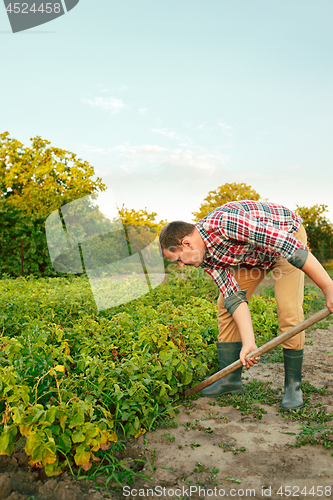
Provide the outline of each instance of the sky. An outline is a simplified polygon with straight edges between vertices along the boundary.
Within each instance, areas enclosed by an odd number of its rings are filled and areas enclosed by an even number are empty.
[[[332,157],[333,101],[332,97],[333,59],[332,0],[180,0],[80,0],[77,6],[63,16],[39,27],[13,34],[4,6],[0,5],[1,75],[0,132],[8,131],[11,136],[26,144],[37,134],[49,140],[53,146],[69,150],[93,165],[96,173],[112,191],[118,205],[139,210],[145,207],[160,219],[189,221],[209,192],[228,182],[244,182],[252,186],[263,198],[280,203],[292,209],[302,205],[326,204],[329,208],[328,216],[333,222],[333,168]]]

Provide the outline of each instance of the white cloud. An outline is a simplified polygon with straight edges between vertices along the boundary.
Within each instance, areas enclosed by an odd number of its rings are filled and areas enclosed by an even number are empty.
[[[137,155],[150,155],[163,152],[168,151],[167,148],[155,145],[144,145],[140,146],[134,147],[129,147],[119,156],[130,158],[134,157]]]
[[[88,159],[95,167],[95,172],[114,192],[119,206],[125,203],[126,207],[138,209],[145,207],[150,211],[156,211],[160,219],[192,221],[192,212],[197,210],[210,190],[214,190],[225,183],[236,182],[244,182],[251,185],[264,199],[281,204],[292,209],[296,209],[296,204],[309,206],[319,202],[326,203],[331,211],[328,216],[332,220],[333,206],[331,202],[331,188],[329,183],[323,187],[322,180],[311,179],[295,168],[285,168],[281,171],[267,167],[266,171],[261,173],[246,169],[239,171],[230,168],[230,159],[225,149],[185,147],[167,148],[154,143],[134,146],[123,144],[107,149],[95,148],[95,154],[92,146],[87,146],[92,153]],[[318,191],[322,196],[318,202]],[[292,165],[286,167],[297,167]]]
[[[96,169],[96,173],[114,192],[119,206],[124,202],[126,206],[138,209],[147,206],[148,210],[157,211],[160,218],[166,218],[170,220],[181,217],[185,220],[192,220],[191,212],[197,209],[209,190],[227,182],[224,178],[227,172],[224,165],[227,160],[222,152],[206,149],[184,148],[167,148],[154,144],[144,144],[137,146],[123,146],[113,149],[103,162],[106,168]]]
[[[297,165],[289,165],[291,166],[287,166],[279,168],[278,171],[282,171],[291,170],[299,168],[299,166]]]
[[[104,155],[109,155],[115,152],[126,152],[129,146],[128,144],[126,145],[118,145],[111,148],[100,148],[90,145],[79,144],[77,147],[82,150],[86,152],[92,153],[96,153]]]
[[[118,87],[118,91],[121,92],[126,90],[130,87],[126,84],[122,84]]]
[[[108,151],[103,148],[99,148],[94,146],[84,145],[79,145],[78,147],[82,150],[87,151],[85,152],[95,153],[104,154]]]
[[[196,151],[192,149],[185,149],[177,148],[179,149],[169,150],[167,155],[165,157],[163,163],[177,169],[195,172],[199,171],[211,174],[217,171],[222,164],[224,164],[224,156],[218,153],[214,153],[204,149]],[[181,175],[181,171],[177,172]]]
[[[128,89],[130,87],[126,84],[120,84],[115,86],[109,87],[106,86],[102,84],[99,84],[95,87],[100,90],[98,91],[105,92],[115,93],[124,91]]]
[[[123,100],[113,97],[108,98],[100,97],[96,97],[92,99],[86,98],[84,98],[84,102],[94,107],[102,108],[102,109],[106,110],[110,110],[114,113],[116,113],[123,109],[127,107],[124,103]]]
[[[148,110],[145,108],[140,108],[139,111],[139,113],[144,115],[145,113],[146,115]]]
[[[167,177],[170,177],[170,173],[176,174],[181,177],[184,172],[188,175],[188,171],[197,172],[205,172],[210,175],[214,172],[218,170],[225,161],[225,156],[219,152],[203,149],[193,149],[180,147],[175,149],[171,149],[156,145],[151,145],[148,144],[139,146],[124,146],[113,148],[112,151],[119,152],[118,157],[125,160],[123,166],[133,172],[137,169],[144,169],[149,165],[154,165],[159,169],[163,169]]]
[[[231,130],[235,127],[230,125],[229,125],[222,122],[219,122],[218,125],[219,126],[224,130]]]
[[[206,124],[205,123],[197,125],[193,125],[193,123],[191,122],[184,121],[183,123],[185,128],[189,129],[190,130],[198,131],[199,130],[203,130],[206,126]]]
[[[223,129],[221,130],[229,137],[233,137],[233,134],[231,132],[234,128],[235,127],[222,122],[220,122],[219,121],[218,126]]]

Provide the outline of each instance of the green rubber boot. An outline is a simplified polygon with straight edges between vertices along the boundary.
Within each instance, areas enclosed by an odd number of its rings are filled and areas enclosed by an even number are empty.
[[[243,366],[228,375],[205,388],[200,392],[200,396],[205,397],[216,397],[224,394],[231,393],[235,394],[243,391],[243,386],[241,378],[242,370]],[[221,370],[232,363],[238,360],[242,346],[242,342],[216,342],[219,361],[219,370]]]
[[[285,373],[285,378],[284,397],[281,404],[282,409],[287,410],[292,410],[300,408],[303,406],[303,397],[301,387],[302,366],[303,356],[303,350],[292,350],[283,348]]]

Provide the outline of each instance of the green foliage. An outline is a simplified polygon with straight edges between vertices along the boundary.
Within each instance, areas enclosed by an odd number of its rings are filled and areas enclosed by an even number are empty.
[[[44,222],[52,211],[71,201],[106,189],[100,178],[93,180],[94,172],[93,167],[70,152],[58,148],[50,147],[50,142],[37,137],[31,139],[31,146],[25,146],[5,132],[0,135],[0,276],[6,274],[17,277],[21,274],[21,238],[23,238],[23,275],[33,274],[37,276],[57,276],[51,264],[46,240]]]
[[[256,342],[259,347],[267,342],[277,335],[279,329],[276,302],[275,298],[270,298],[272,297],[265,298],[255,294],[250,300],[249,305],[254,329],[256,336]]]
[[[45,218],[37,215],[28,215],[16,207],[11,206],[0,200],[0,276],[7,274],[16,277],[21,276],[21,246],[23,242],[23,273],[26,275],[32,274],[38,277],[47,275],[52,277],[57,275],[52,266],[49,255],[46,239],[44,226]]]
[[[328,260],[324,267],[326,271],[332,280],[333,278],[333,259],[329,261]]]
[[[120,263],[129,256],[141,251],[145,253],[145,259],[149,266],[149,273],[161,273],[161,262],[160,251],[158,245],[158,235],[161,229],[167,222],[166,220],[156,221],[156,212],[148,213],[147,209],[136,211],[133,209],[128,209],[123,205],[120,209],[118,206],[118,216],[113,220],[114,226],[118,225],[120,231],[108,232],[92,239],[90,244],[85,241],[85,260],[90,261],[89,268],[100,268],[106,265],[105,273],[109,273],[107,265],[111,262],[117,262],[117,274],[127,274],[132,271],[133,273],[137,270],[137,265],[134,261],[131,265],[127,260],[125,264]],[[121,230],[123,232],[122,237],[118,236]],[[84,226],[87,225],[84,219]],[[98,271],[99,276],[102,271]],[[94,228],[96,225],[93,220]],[[144,265],[145,273],[146,269]]]
[[[0,454],[11,454],[17,437],[21,435],[27,438],[25,450],[30,458],[30,465],[44,466],[48,475],[60,474],[71,459],[66,456],[73,454],[74,462],[86,470],[90,468],[95,457],[93,453],[101,449],[108,449],[110,441],[116,441],[116,434],[112,431],[113,420],[109,411],[88,398],[81,400],[71,388],[64,364],[56,364],[60,362],[68,365],[73,360],[69,355],[68,342],[62,340],[63,332],[57,325],[48,325],[35,319],[24,331],[22,336],[15,338],[1,336],[0,355],[1,362],[0,377],[1,410],[3,415],[2,434],[0,438]]]
[[[328,206],[323,204],[317,204],[311,207],[302,206],[297,206],[296,212],[303,220],[303,224],[307,232],[308,240],[308,244],[312,252],[318,259],[323,260],[332,259],[333,255],[333,225],[324,214],[327,212]]]
[[[260,195],[250,186],[244,183],[226,183],[219,187],[214,191],[210,191],[204,201],[199,208],[198,212],[193,212],[194,218],[196,221],[206,216],[215,209],[226,203],[233,201],[248,200],[254,200],[256,201],[260,199]]]
[[[157,221],[156,219],[157,213],[153,212],[152,213],[148,213],[147,209],[142,209],[138,211],[131,209],[126,208],[123,203],[122,208],[118,208],[119,214],[123,224],[126,226],[142,226],[153,229],[158,233],[159,233],[163,226],[167,224],[167,220],[163,220]]]
[[[252,318],[255,328],[257,344],[259,346],[270,340],[278,334],[278,320],[274,290],[274,286],[272,285],[261,290],[258,305],[255,298],[259,296],[253,296],[249,304]],[[313,285],[305,285],[303,308],[306,318],[325,307],[325,298],[319,288]],[[265,363],[283,362],[283,351],[281,346],[278,346],[271,351],[265,354],[261,357],[261,361]],[[327,328],[333,318],[329,317],[307,329],[307,333],[316,328]],[[263,336],[258,332],[264,332]]]
[[[189,268],[180,275],[175,273],[168,276],[167,282],[141,298],[118,307],[98,312],[95,305],[89,282],[85,276],[64,278],[4,278],[0,282],[0,410],[3,416],[0,435],[0,453],[10,453],[19,436],[27,437],[26,450],[32,464],[42,465],[49,475],[59,474],[66,467],[80,467],[87,470],[107,453],[106,449],[114,446],[117,438],[137,437],[160,424],[169,425],[169,419],[188,385],[195,385],[218,369],[215,344],[218,332],[217,327],[216,285],[198,270]],[[259,346],[277,334],[277,321],[274,298],[254,296],[249,302]],[[265,385],[250,383],[244,396],[226,396],[222,404],[234,404],[245,412],[260,418],[264,411],[256,403],[277,401],[280,396]],[[115,463],[110,459],[110,476],[115,477]],[[202,427],[203,433],[213,431]]]
[[[219,471],[220,470],[214,467],[211,469],[200,462],[196,462],[196,466],[194,470],[192,471],[195,473],[211,472],[217,474]]]
[[[25,146],[14,138],[10,138],[9,132],[0,134],[0,197],[9,205],[18,208],[29,215],[36,214],[40,217],[47,217],[52,211],[69,202],[100,190],[105,190],[105,186],[100,178],[93,180],[94,168],[71,152],[55,147],[50,147],[50,142],[38,136],[31,139],[31,146]]]
[[[189,282],[171,284],[171,295],[162,287],[155,293],[121,307],[100,313],[96,310],[87,279],[83,277],[67,279],[54,278],[38,279],[32,278],[6,279],[1,281],[1,294],[0,323],[3,334],[0,346],[0,359],[2,368],[0,372],[1,410],[6,416],[3,421],[0,448],[0,453],[10,453],[19,435],[27,437],[26,451],[30,457],[30,463],[44,466],[48,475],[59,474],[66,465],[75,465],[89,469],[96,457],[95,452],[109,446],[115,435],[137,436],[155,427],[173,408],[174,403],[182,394],[185,387],[191,382],[196,383],[217,369],[215,346],[206,342],[216,336],[216,304],[190,293]],[[173,288],[184,290],[178,303],[163,299],[177,293]]]
[[[306,316],[310,315],[316,312],[325,307],[325,298],[321,291],[316,285],[306,284],[304,288],[304,294],[303,309]],[[274,285],[271,285],[261,290],[261,296],[266,299],[275,299]]]
[[[304,313],[308,316],[324,308],[325,306],[325,298],[322,292],[317,286],[313,285],[306,285],[304,292],[304,298],[303,307]],[[314,325],[315,328],[319,326]]]
[[[302,430],[296,439],[295,447],[299,447],[308,444],[315,446],[316,445],[322,445],[325,449],[329,449],[333,448],[333,426],[326,424],[328,423],[320,424],[314,424],[311,422],[307,423],[301,423]]]

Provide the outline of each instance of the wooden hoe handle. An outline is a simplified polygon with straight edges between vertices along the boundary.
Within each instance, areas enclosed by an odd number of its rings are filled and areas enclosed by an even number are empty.
[[[245,359],[252,357],[256,357],[260,356],[294,336],[307,328],[329,316],[331,313],[327,307],[313,315],[299,324],[293,327],[284,333],[271,340],[247,355]],[[229,374],[242,366],[241,360],[238,360],[203,381],[192,388],[185,391],[184,396],[187,397],[193,395]]]

